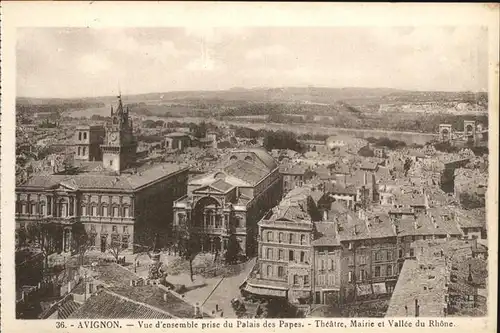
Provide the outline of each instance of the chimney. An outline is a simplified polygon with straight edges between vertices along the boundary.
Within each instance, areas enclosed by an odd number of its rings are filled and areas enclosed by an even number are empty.
[[[415,317],[419,317],[420,310],[420,306],[418,300],[419,299],[415,299]]]

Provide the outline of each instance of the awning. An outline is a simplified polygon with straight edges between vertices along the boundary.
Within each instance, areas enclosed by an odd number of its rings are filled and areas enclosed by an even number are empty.
[[[250,293],[263,296],[284,297],[286,297],[286,290],[282,290],[274,289],[263,287],[258,287],[252,286],[247,284],[244,290]]]
[[[373,285],[373,290],[374,294],[383,294],[387,293],[386,288],[386,287],[385,283],[376,283],[374,284]]]
[[[362,284],[360,285],[356,285],[357,296],[358,295],[360,296],[372,294],[371,285],[367,284]]]

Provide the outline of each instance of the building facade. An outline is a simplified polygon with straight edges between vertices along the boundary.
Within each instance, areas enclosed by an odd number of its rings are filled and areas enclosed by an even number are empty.
[[[122,247],[131,249],[134,243],[147,247],[152,246],[152,239],[156,233],[167,238],[171,235],[173,202],[187,193],[188,168],[179,165],[163,164],[128,170],[123,168],[134,163],[133,159],[135,155],[133,151],[135,139],[130,137],[128,113],[124,113],[120,98],[117,113],[112,112],[111,124],[106,129],[107,144],[103,146],[104,156],[103,161],[91,172],[78,172],[74,174],[66,174],[34,175],[16,187],[16,229],[30,230],[32,226],[37,225],[52,231],[37,241],[52,243],[48,247],[51,252],[71,251],[73,243],[72,233],[77,225],[82,224],[90,238],[91,246],[104,252],[113,243],[121,243]],[[91,129],[87,132],[82,129],[76,136],[76,148],[81,147],[80,133],[82,139],[96,145],[93,134],[101,132]]]
[[[222,162],[220,166],[212,172],[194,178],[189,181],[187,194],[174,203],[174,226],[178,228],[188,227],[196,237],[196,247],[201,251],[223,252],[227,250],[230,241],[237,241],[240,255],[250,256],[257,253],[257,222],[273,207],[278,203],[282,195],[282,178],[277,165],[273,158],[263,149],[249,149],[232,152],[227,160]]]
[[[104,127],[100,126],[79,126],[76,130],[74,137],[74,144],[73,148],[75,159],[79,160],[90,161],[102,161],[102,152],[100,146],[104,143],[105,131]]]

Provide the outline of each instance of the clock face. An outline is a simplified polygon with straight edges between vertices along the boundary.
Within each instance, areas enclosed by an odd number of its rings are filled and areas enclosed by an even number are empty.
[[[111,141],[114,142],[116,141],[118,137],[116,133],[112,133],[110,137]]]

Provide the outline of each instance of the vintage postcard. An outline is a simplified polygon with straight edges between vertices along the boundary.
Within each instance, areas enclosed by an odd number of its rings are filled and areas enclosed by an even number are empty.
[[[495,332],[497,307],[499,6],[484,4],[379,4],[168,2],[10,2],[2,5],[1,54],[1,308],[2,332],[146,331],[247,330],[299,331],[341,329],[356,332],[409,330]]]

